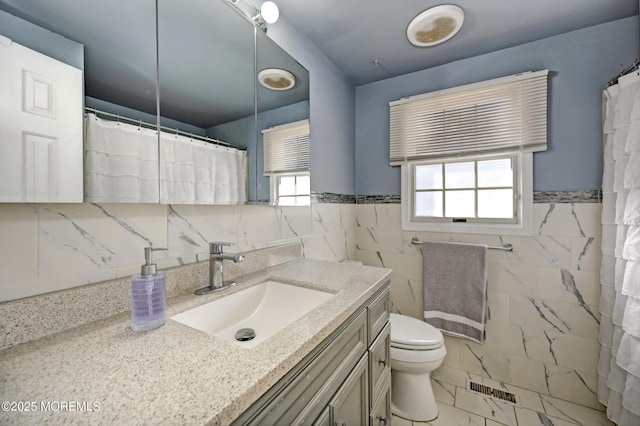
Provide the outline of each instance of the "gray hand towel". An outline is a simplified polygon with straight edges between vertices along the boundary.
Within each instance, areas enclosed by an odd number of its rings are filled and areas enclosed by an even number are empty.
[[[455,243],[424,242],[423,249],[424,317],[426,322],[440,329],[446,334],[467,338],[480,343],[484,342],[487,307],[487,246]]]

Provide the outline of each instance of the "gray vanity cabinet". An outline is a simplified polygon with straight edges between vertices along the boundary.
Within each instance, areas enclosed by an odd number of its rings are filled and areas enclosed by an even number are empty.
[[[387,284],[294,368],[235,421],[233,425],[298,425],[339,426],[384,425],[390,418],[390,391],[389,338],[389,288]]]
[[[391,378],[390,374],[384,376],[385,383],[383,385],[384,391],[374,403],[371,410],[369,422],[370,426],[390,426],[391,422]]]
[[[368,407],[369,390],[368,383],[368,360],[366,354],[347,378],[344,383],[335,395],[329,404],[334,425],[343,426],[356,426],[366,424],[369,412]]]

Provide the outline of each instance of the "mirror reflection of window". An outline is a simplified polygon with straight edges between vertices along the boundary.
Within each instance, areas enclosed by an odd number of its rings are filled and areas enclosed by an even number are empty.
[[[272,176],[274,183],[274,204],[281,206],[306,206],[310,205],[310,177],[308,173],[294,174],[283,173]]]
[[[301,206],[310,204],[309,148],[310,132],[308,119],[295,122],[284,124],[263,130],[264,156],[264,174],[271,178],[271,202],[276,205]]]

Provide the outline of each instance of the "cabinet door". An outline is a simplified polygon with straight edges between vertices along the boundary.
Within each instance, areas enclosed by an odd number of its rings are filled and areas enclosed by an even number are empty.
[[[379,396],[378,400],[374,402],[371,410],[370,421],[370,426],[391,426],[391,378],[390,374],[386,374],[383,379],[382,388],[386,390]]]
[[[4,43],[0,45],[0,202],[83,202],[83,164],[82,71],[25,47],[0,36]]]
[[[385,392],[384,384],[384,380],[387,374],[390,374],[390,323],[387,324],[378,336],[376,340],[371,346],[369,350],[370,387],[371,391],[370,398],[371,405],[373,405],[381,393]]]
[[[337,392],[329,404],[332,415],[332,422],[334,426],[359,426],[368,424],[368,355],[365,354]]]
[[[316,420],[313,424],[313,426],[331,426],[331,411],[329,406],[327,406],[323,411],[321,415]]]

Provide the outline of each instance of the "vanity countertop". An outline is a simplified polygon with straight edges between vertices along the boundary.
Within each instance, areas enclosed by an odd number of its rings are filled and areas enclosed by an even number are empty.
[[[166,325],[156,330],[140,334],[130,331],[130,314],[118,315],[0,351],[0,392],[2,401],[15,401],[10,407],[23,412],[7,411],[4,402],[0,416],[0,424],[40,424],[44,423],[69,424],[227,424],[235,419],[328,336],[387,282],[391,271],[387,269],[306,259],[299,259],[238,278],[238,285],[221,293],[202,296],[186,294],[168,300]],[[266,280],[271,279],[334,292],[335,296],[276,335],[252,349],[247,350],[210,336],[172,320],[171,316]]]

